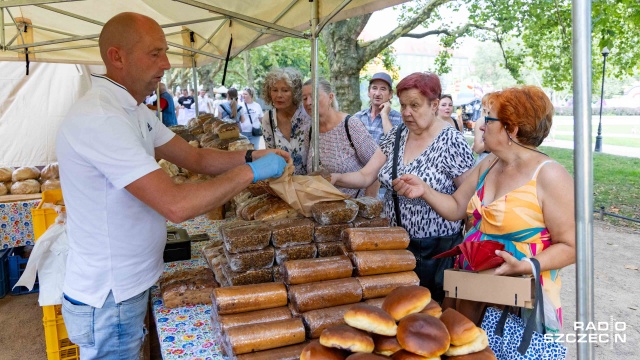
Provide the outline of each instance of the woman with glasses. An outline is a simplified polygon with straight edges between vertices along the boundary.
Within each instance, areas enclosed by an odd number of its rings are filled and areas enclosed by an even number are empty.
[[[253,129],[260,129],[263,116],[263,111],[259,103],[254,101],[254,97],[255,93],[253,88],[245,87],[241,93],[247,112],[245,118],[245,123],[241,124],[242,128],[242,134],[248,138],[254,146],[254,149],[259,149],[261,136],[253,136]]]
[[[460,115],[457,119],[452,118],[453,107],[453,103],[451,95],[445,94],[441,96],[437,113],[438,118],[449,124],[459,131],[462,132],[464,131],[463,123]]]
[[[559,332],[562,326],[562,313],[560,305],[560,269],[575,262],[575,232],[573,180],[570,174],[559,164],[537,149],[550,131],[554,109],[548,97],[539,87],[525,86],[520,88],[510,88],[490,94],[487,101],[489,108],[483,127],[485,148],[492,152],[473,171],[453,195],[440,192],[413,175],[407,174],[394,181],[394,188],[399,194],[408,198],[425,200],[436,211],[445,218],[452,221],[466,218],[471,226],[466,235],[465,241],[495,240],[505,245],[505,250],[497,253],[505,262],[494,271],[498,275],[524,275],[533,273],[527,258],[534,257],[540,262],[545,306],[545,324],[547,332]],[[458,308],[476,321],[482,309],[480,305],[464,303]],[[459,260],[460,267],[468,268],[467,262],[462,255]]]
[[[475,122],[474,133],[474,141],[472,147],[473,151],[479,155],[476,160],[476,164],[480,163],[484,158],[490,154],[490,151],[485,149],[483,137],[484,131],[483,132],[485,122],[483,117],[487,116],[489,107],[488,103],[487,103],[490,93],[484,95],[481,101],[482,107],[482,116]]]
[[[298,70],[291,68],[277,68],[272,70],[266,75],[262,93],[264,97],[265,103],[272,106],[272,110],[265,112],[262,120],[263,136],[267,149],[282,149],[289,153],[295,167],[294,175],[307,175],[307,160],[310,141],[311,119],[302,106],[302,75]]]
[[[461,132],[436,117],[440,100],[441,86],[438,76],[432,73],[414,73],[399,81],[396,90],[400,104],[403,123],[391,129],[381,141],[380,146],[369,162],[360,171],[343,174],[332,174],[331,181],[338,186],[357,189],[368,187],[378,179],[381,185],[388,189],[384,197],[384,213],[390,220],[391,226],[403,226],[412,238],[409,247],[419,261],[416,270],[422,285],[428,287],[432,293],[432,298],[442,302],[444,295],[442,287],[444,267],[433,256],[449,249],[462,241],[462,219],[447,220],[436,213],[427,202],[421,199],[398,196],[393,192],[392,181],[396,176],[408,175],[444,193],[452,194],[463,181],[474,163],[472,152]]]

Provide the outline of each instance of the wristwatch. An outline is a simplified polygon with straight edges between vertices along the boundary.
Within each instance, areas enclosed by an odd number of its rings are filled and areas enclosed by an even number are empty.
[[[248,163],[252,162],[252,154],[254,150],[247,150],[246,154],[245,155],[245,162]]]

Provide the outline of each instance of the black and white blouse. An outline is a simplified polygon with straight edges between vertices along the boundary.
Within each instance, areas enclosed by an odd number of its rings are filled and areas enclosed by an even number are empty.
[[[445,127],[435,138],[432,143],[416,158],[407,165],[403,162],[405,146],[409,132],[407,128],[400,134],[398,176],[410,173],[419,177],[435,190],[447,194],[453,194],[457,188],[452,180],[474,166],[473,154],[462,133],[451,127]],[[400,196],[399,201],[403,226],[409,233],[410,237],[417,238],[452,235],[461,230],[462,221],[448,221],[439,216],[423,199],[410,199]],[[378,176],[381,185],[389,189],[385,194],[384,201],[384,213],[390,220],[391,226],[396,226],[396,218],[392,194],[392,175],[393,149],[398,127],[394,127],[380,143],[381,151],[387,156],[387,160],[381,169]]]

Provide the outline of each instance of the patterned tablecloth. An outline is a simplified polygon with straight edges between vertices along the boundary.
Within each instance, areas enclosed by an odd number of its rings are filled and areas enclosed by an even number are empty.
[[[0,203],[0,247],[1,249],[34,244],[34,237],[31,213],[31,209],[36,207],[40,200],[30,200],[14,202]]]
[[[163,359],[187,359],[218,360],[226,359],[221,353],[221,349],[214,339],[214,335],[211,324],[211,305],[202,305],[169,309],[164,307],[161,295],[158,287],[154,287],[151,292],[152,298],[153,314],[157,329]],[[213,221],[201,216],[195,219],[179,224],[168,224],[186,229],[190,235],[206,232],[213,239],[219,239],[218,228],[225,221]],[[165,264],[165,272],[172,272],[180,269],[207,266],[199,250],[209,242],[192,242],[192,259],[187,261],[178,261]]]

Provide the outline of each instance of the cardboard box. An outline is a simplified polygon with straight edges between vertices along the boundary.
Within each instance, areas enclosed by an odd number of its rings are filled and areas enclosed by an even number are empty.
[[[498,276],[492,274],[493,270],[483,273],[454,269],[444,270],[444,286],[445,296],[452,298],[462,299],[495,304],[507,305],[528,308],[533,308],[535,293],[535,284],[533,278],[529,276],[520,276],[516,277],[508,276]]]

